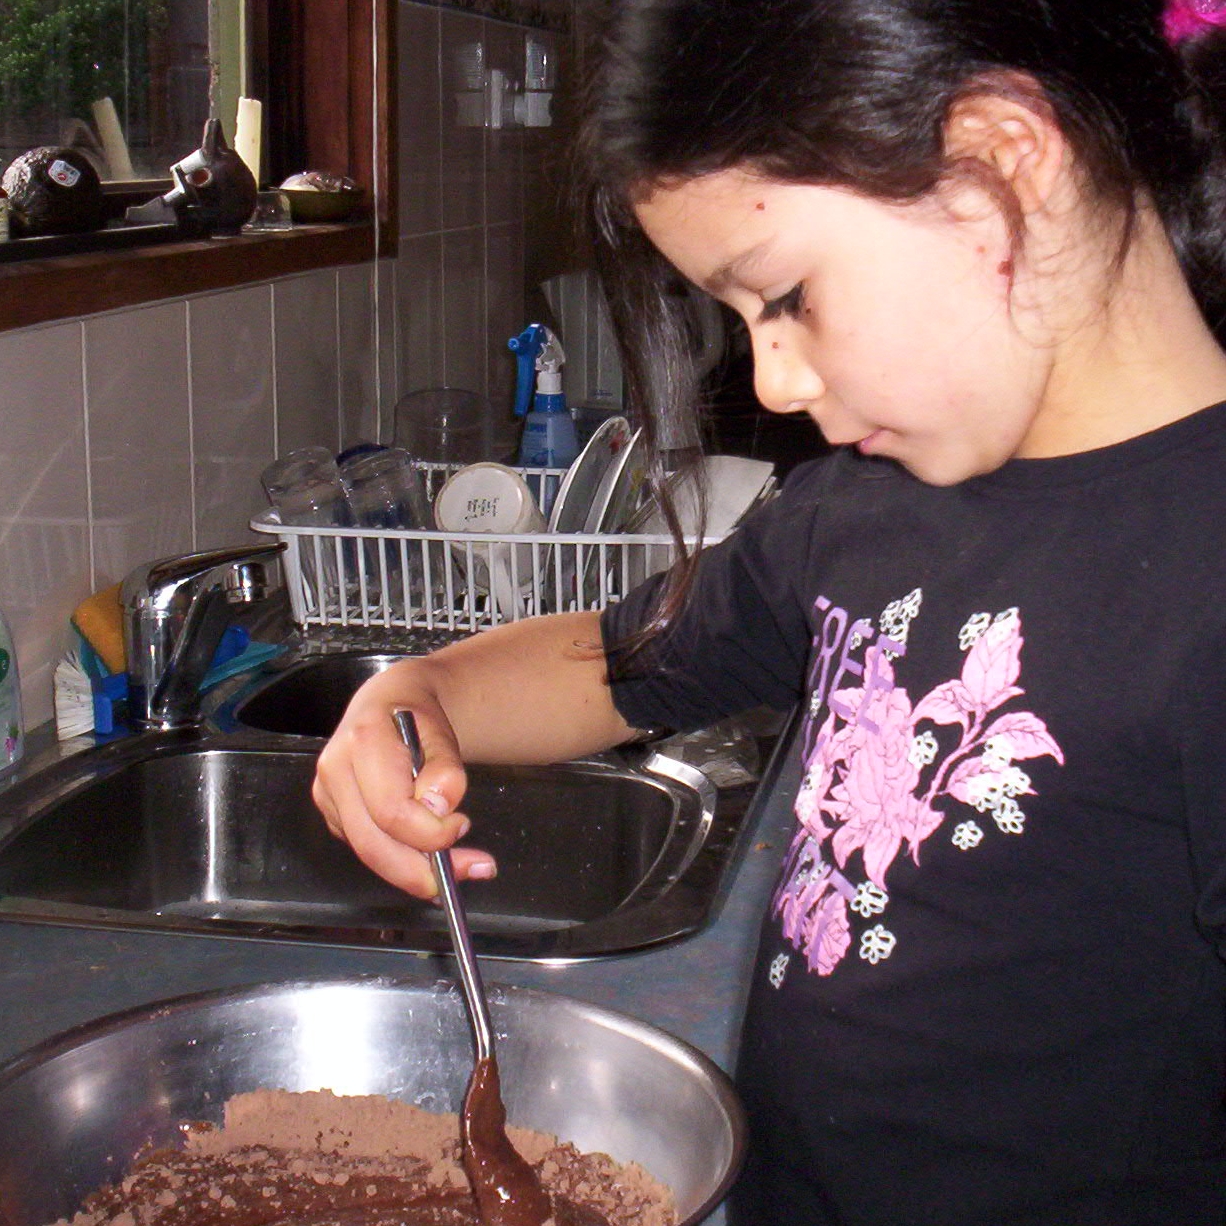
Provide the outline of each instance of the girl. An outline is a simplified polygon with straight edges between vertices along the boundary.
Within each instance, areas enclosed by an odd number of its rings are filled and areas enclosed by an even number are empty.
[[[615,744],[652,725],[691,729],[755,704],[806,704],[796,830],[764,928],[737,1076],[753,1123],[750,1163],[732,1199],[736,1222],[790,1226],[1198,1226],[1226,1221],[1226,969],[1226,549],[1226,359],[1211,330],[1224,319],[1226,224],[1214,78],[1226,17],[1207,0],[1110,0],[625,0],[608,33],[583,137],[598,256],[627,345],[629,389],[649,422],[670,424],[691,403],[673,269],[741,314],[752,338],[758,398],[772,411],[810,413],[836,451],[795,471],[780,498],[686,572],[647,585],[610,610],[522,622],[403,664],[365,686],[321,758],[315,796],[332,830],[386,878],[421,896],[434,891],[421,853],[462,837],[463,760],[555,760]],[[416,712],[429,760],[415,787],[390,716],[400,706]],[[487,854],[456,849],[459,876],[491,876]]]

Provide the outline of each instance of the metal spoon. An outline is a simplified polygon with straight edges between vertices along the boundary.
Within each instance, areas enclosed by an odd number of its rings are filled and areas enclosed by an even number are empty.
[[[470,1181],[482,1221],[488,1226],[543,1226],[552,1213],[550,1199],[534,1171],[512,1145],[505,1131],[506,1113],[501,1097],[491,1018],[462,902],[455,882],[449,851],[429,852],[457,961],[473,1036],[476,1060],[460,1117],[463,1164]],[[421,771],[425,759],[412,712],[398,711],[394,716],[402,739],[411,752],[414,777]]]

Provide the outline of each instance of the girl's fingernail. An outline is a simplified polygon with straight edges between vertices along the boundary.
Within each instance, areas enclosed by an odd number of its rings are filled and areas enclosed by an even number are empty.
[[[480,880],[491,879],[496,876],[497,870],[495,863],[491,861],[479,861],[469,866],[467,876],[471,879],[475,879]]]
[[[437,788],[430,788],[418,800],[437,817],[445,816],[449,811],[449,806],[447,800]]]
[[[469,819],[463,818],[460,822],[458,833],[456,837],[458,839],[464,838],[469,832],[471,828],[471,823]]]

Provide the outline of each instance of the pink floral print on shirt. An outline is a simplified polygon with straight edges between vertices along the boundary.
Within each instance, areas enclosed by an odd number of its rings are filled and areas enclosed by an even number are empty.
[[[1022,639],[1020,615],[1011,609],[994,620],[980,613],[963,628],[962,643],[967,649],[960,677],[941,684],[913,705],[907,691],[896,684],[893,657],[906,649],[883,635],[863,649],[863,666],[843,666],[863,679],[861,685],[815,694],[815,711],[825,708],[825,718],[815,738],[810,725],[805,743],[811,745],[795,807],[799,825],[773,906],[786,940],[805,955],[809,969],[828,976],[843,959],[852,944],[852,912],[874,920],[888,907],[887,873],[901,851],[918,864],[920,847],[948,817],[939,802],[953,800],[991,817],[1002,834],[1021,834],[1025,818],[1016,797],[1034,793],[1027,775],[1016,763],[1046,755],[1063,764],[1063,753],[1041,719],[1031,712],[999,710],[1024,692],[1019,685]],[[874,964],[892,952],[896,937],[878,922],[862,934],[860,956]],[[959,825],[952,841],[963,850],[975,847],[984,835],[973,818]],[[943,744],[933,733],[931,725],[951,730]],[[865,879],[856,884],[852,877],[857,861]]]

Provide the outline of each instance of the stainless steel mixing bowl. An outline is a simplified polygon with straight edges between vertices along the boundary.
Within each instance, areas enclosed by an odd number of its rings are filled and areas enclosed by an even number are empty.
[[[275,984],[183,997],[99,1020],[48,1041],[0,1070],[0,1222],[5,1226],[42,1226],[75,1211],[88,1191],[121,1177],[143,1145],[175,1143],[184,1120],[220,1121],[227,1098],[260,1087],[395,1096],[431,1110],[459,1110],[473,1059],[463,1001],[453,982],[355,979]],[[509,1121],[546,1132],[624,1162],[635,1161],[672,1188],[683,1223],[698,1223],[720,1201],[738,1170],[745,1146],[743,1113],[727,1076],[701,1053],[655,1027],[565,996],[519,988],[488,985]]]

